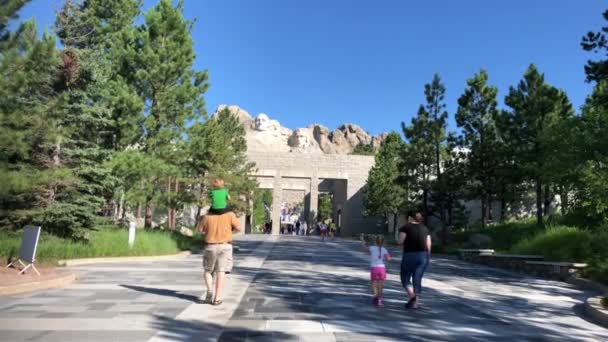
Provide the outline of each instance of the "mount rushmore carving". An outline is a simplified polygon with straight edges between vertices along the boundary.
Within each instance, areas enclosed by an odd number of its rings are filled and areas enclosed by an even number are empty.
[[[353,124],[345,124],[332,131],[322,125],[314,124],[304,128],[299,128],[292,130],[281,126],[277,120],[270,119],[267,114],[261,113],[254,118],[245,110],[235,105],[220,105],[214,114],[227,108],[232,114],[236,116],[246,129],[246,134],[248,150],[253,151],[290,152],[337,154],[350,154],[358,145],[371,145],[373,149],[378,149],[387,135],[371,136],[360,127]]]

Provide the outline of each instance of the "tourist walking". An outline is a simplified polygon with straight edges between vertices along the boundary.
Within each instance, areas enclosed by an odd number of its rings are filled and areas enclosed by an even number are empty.
[[[233,260],[232,231],[240,231],[240,222],[232,211],[218,215],[205,215],[198,225],[197,230],[201,232],[205,233],[204,241],[203,260],[204,278],[206,286],[206,295],[204,298],[204,302],[214,305],[220,305],[223,300],[223,289],[225,274],[231,272],[233,265]],[[213,278],[215,278],[215,288],[213,288]]]
[[[300,235],[301,231],[301,222],[298,220],[297,220],[295,225],[296,229],[296,234],[294,235]]]
[[[318,225],[320,233],[323,243],[324,242],[328,234],[328,227],[325,223],[322,222]]]
[[[428,228],[422,223],[420,213],[408,212],[407,217],[408,223],[399,230],[399,243],[403,248],[403,254],[401,266],[401,281],[403,286],[406,290],[409,298],[405,308],[418,308],[419,304],[419,297],[422,291],[422,277],[429,263],[432,243]]]
[[[383,292],[384,282],[386,279],[386,270],[385,261],[390,261],[391,257],[388,251],[384,247],[384,236],[380,235],[376,236],[375,241],[375,245],[368,246],[366,243],[363,235],[361,235],[362,247],[370,256],[370,276],[373,299],[372,304],[376,306],[383,306]]]

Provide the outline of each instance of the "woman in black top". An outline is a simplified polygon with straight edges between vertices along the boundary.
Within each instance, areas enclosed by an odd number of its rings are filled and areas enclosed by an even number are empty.
[[[401,266],[401,280],[402,284],[407,291],[409,300],[405,308],[418,308],[418,297],[422,290],[421,284],[423,275],[428,264],[431,250],[431,238],[427,227],[418,220],[420,213],[408,212],[408,223],[399,230],[399,242],[403,249],[403,256]]]

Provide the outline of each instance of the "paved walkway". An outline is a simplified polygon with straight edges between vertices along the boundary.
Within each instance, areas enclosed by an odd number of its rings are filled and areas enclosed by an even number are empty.
[[[267,236],[246,236],[239,239],[241,252],[235,254],[237,266],[229,277],[227,292],[230,296],[221,307],[198,304],[197,297],[203,292],[200,268],[200,256],[192,256],[163,261],[81,266],[71,268],[80,274],[81,280],[68,288],[12,297],[0,297],[0,341],[217,341],[259,341],[282,340],[321,341],[427,340],[444,341],[583,341],[608,341],[608,331],[585,320],[581,314],[582,302],[589,293],[582,292],[565,283],[536,279],[448,259],[433,259],[424,284],[423,309],[406,312],[404,294],[398,280],[398,260],[391,263],[385,292],[386,304],[384,308],[372,308],[368,287],[367,256],[358,250],[359,243],[350,241],[320,242],[317,238],[291,237],[272,238]]]

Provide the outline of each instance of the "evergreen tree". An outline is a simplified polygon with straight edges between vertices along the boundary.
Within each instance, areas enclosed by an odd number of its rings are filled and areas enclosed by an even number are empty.
[[[579,138],[582,143],[583,157],[578,197],[580,202],[576,204],[587,216],[592,218],[596,221],[605,221],[608,216],[608,141],[608,90],[608,26],[604,26],[598,33],[590,32],[583,38],[582,45],[585,50],[603,54],[603,59],[588,62],[585,68],[588,82],[594,82],[593,93],[587,98],[581,114],[581,127],[582,133]],[[603,14],[604,19],[608,21],[608,9]]]
[[[583,37],[581,44],[584,50],[599,53],[603,52],[605,59],[594,61],[589,60],[585,67],[585,71],[588,81],[593,82],[600,83],[608,80],[608,54],[608,25],[601,28],[600,32],[588,32],[586,36]],[[603,14],[604,19],[608,21],[608,9]]]
[[[142,122],[144,130],[141,142],[143,151],[172,165],[179,165],[179,160],[171,158],[179,154],[175,150],[185,145],[178,143],[183,139],[186,132],[186,123],[192,120],[197,120],[205,116],[204,100],[202,96],[207,89],[207,72],[198,72],[193,70],[194,54],[192,38],[190,32],[193,24],[183,17],[183,1],[179,1],[175,8],[170,0],[161,0],[145,14],[145,24],[139,27],[136,37],[137,47],[132,61],[136,71],[131,79],[142,101],[146,106]],[[151,193],[145,200],[146,214],[146,228],[151,226],[153,199],[157,197],[155,193]],[[161,181],[152,188],[156,189],[165,189],[165,182]]]
[[[468,86],[458,100],[459,107],[456,116],[457,125],[463,130],[461,136],[458,140],[461,153],[466,153],[466,175],[468,179],[467,186],[471,198],[481,198],[481,224],[484,229],[486,225],[487,210],[495,183],[496,171],[493,151],[497,143],[494,119],[497,113],[496,105],[497,87],[487,85],[488,75],[486,71],[482,70],[467,81]]]
[[[0,140],[0,174],[3,181],[0,190],[0,224],[11,229],[18,229],[27,223],[40,224],[48,231],[63,235],[69,235],[87,225],[88,214],[63,201],[70,195],[71,184],[78,180],[60,161],[60,138],[63,132],[55,109],[58,99],[58,94],[55,87],[59,74],[59,60],[55,45],[55,40],[47,33],[39,41],[37,37],[37,28],[33,21],[23,22],[15,32],[7,32],[6,27],[9,18],[13,18],[20,7],[11,1],[7,6],[2,6],[2,42],[0,46],[0,122],[2,133]]]
[[[442,161],[445,157],[446,151],[446,122],[448,115],[444,101],[445,97],[445,87],[442,83],[438,74],[435,74],[431,83],[425,85],[426,111],[428,112],[431,123],[431,139],[434,146],[434,174],[435,180],[432,187],[432,199],[437,209],[442,227],[442,233],[441,238],[444,245],[447,243],[447,230],[445,212],[445,202],[446,198],[445,189],[445,183],[442,174]]]
[[[376,154],[375,159],[375,164],[369,172],[367,182],[363,189],[363,203],[365,215],[381,215],[387,218],[391,215],[395,217],[394,225],[397,221],[396,218],[398,214],[404,208],[406,195],[403,185],[399,182],[400,172],[400,159],[404,144],[399,134],[395,132],[391,132],[386,139]]]
[[[407,148],[402,150],[402,159],[404,166],[410,173],[410,184],[416,192],[420,192],[422,196],[421,200],[425,221],[428,224],[428,218],[431,211],[429,206],[430,194],[433,183],[436,179],[434,170],[436,159],[435,160],[434,129],[434,124],[425,108],[421,105],[418,110],[417,116],[413,118],[409,127],[402,121],[402,129],[408,143]]]
[[[545,213],[551,198],[550,186],[543,175],[554,172],[559,170],[547,170],[547,161],[552,152],[561,152],[552,150],[552,146],[546,144],[547,129],[553,124],[573,117],[573,110],[565,94],[557,89],[545,83],[544,75],[540,73],[534,65],[531,64],[517,88],[511,87],[505,99],[505,103],[512,108],[511,126],[518,141],[516,148],[517,161],[526,176],[535,183],[537,214],[537,223],[542,226]]]
[[[236,117],[226,107],[204,123],[199,122],[194,124],[189,130],[189,153],[192,173],[191,177],[195,180],[196,188],[198,192],[198,200],[199,208],[208,204],[207,197],[208,183],[214,178],[218,177],[223,178],[231,194],[232,200],[231,206],[239,212],[246,212],[249,208],[249,201],[257,183],[249,177],[253,171],[255,165],[247,160],[246,153],[247,148],[245,136],[245,128]]]

